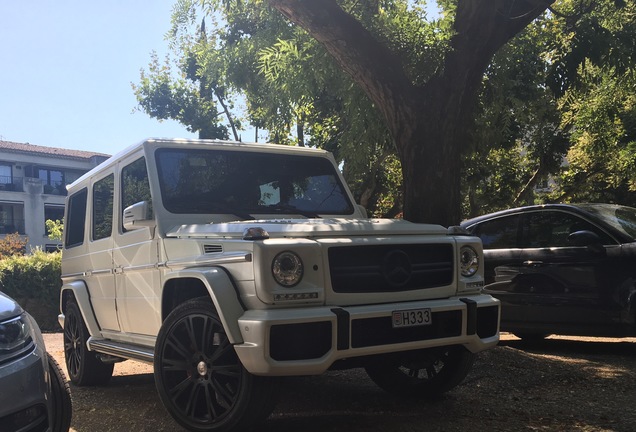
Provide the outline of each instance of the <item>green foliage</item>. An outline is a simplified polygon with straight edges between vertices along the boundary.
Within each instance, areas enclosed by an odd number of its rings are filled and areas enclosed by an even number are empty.
[[[25,254],[26,250],[26,245],[28,242],[28,238],[20,236],[21,235],[17,233],[6,234],[0,241],[0,259],[13,256],[20,256]]]
[[[564,1],[559,4],[560,15],[554,17],[551,46],[555,54],[551,57],[552,65],[547,82],[559,95],[559,110],[561,114],[561,128],[571,132],[570,146],[567,152],[567,162],[558,176],[558,188],[550,198],[556,201],[601,201],[636,206],[636,71],[636,3],[605,0],[591,3]]]
[[[560,187],[555,193],[555,199],[578,201],[604,201],[636,206],[636,80],[633,73],[618,77],[613,77],[592,66],[586,66],[588,84],[568,91],[562,103],[564,127],[572,128],[572,145],[567,154],[568,162],[560,176]]]
[[[634,188],[633,102],[628,95],[634,91],[633,73],[636,48],[635,2],[574,0],[556,0],[553,7],[497,52],[487,68],[472,121],[459,126],[473,130],[465,145],[464,170],[461,174],[465,216],[507,207],[551,200],[607,200],[631,204]],[[375,216],[400,214],[404,188],[394,140],[377,108],[352,78],[343,72],[323,46],[297,26],[291,24],[265,1],[180,0],[175,5],[171,30],[167,37],[178,61],[161,65],[156,57],[136,90],[143,110],[158,118],[176,118],[195,130],[218,122],[218,105],[202,98],[213,93],[230,102],[239,95],[245,99],[247,120],[255,127],[269,131],[271,141],[291,145],[308,145],[333,151],[357,199]],[[395,0],[366,1],[340,0],[338,4],[394,53],[412,85],[423,87],[443,75],[455,32],[455,16],[462,0],[438,0],[439,14],[429,14],[431,1]],[[556,179],[561,187],[549,197],[533,191],[535,186],[550,179]],[[430,111],[450,109],[443,103]],[[566,156],[570,165],[562,166]]]
[[[481,97],[475,140],[475,153],[465,161],[466,172],[464,214],[470,216],[512,206],[550,201],[597,201],[636,205],[634,137],[636,133],[634,118],[635,62],[633,45],[636,38],[636,10],[633,2],[617,5],[612,1],[590,2],[566,0],[555,3],[554,11],[537,20],[498,53],[489,67]],[[533,191],[533,187],[549,179],[556,180],[556,189],[548,194]]]
[[[49,239],[55,241],[62,241],[63,237],[63,226],[64,228],[63,220],[49,220],[51,219],[45,221],[46,228],[48,235],[47,233]]]
[[[34,251],[29,255],[14,255],[0,260],[0,290],[13,298],[26,310],[33,315],[43,329],[48,330],[57,329],[56,318],[58,313],[59,297],[61,286],[61,252],[47,253],[39,249]]]

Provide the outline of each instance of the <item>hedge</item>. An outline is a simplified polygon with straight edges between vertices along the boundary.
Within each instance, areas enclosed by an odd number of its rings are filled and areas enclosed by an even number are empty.
[[[48,253],[38,249],[33,251],[30,255],[14,255],[0,260],[0,290],[16,300],[22,307],[34,317],[43,331],[60,331],[61,329],[57,321],[57,316],[59,312],[59,295],[61,287],[61,252]]]

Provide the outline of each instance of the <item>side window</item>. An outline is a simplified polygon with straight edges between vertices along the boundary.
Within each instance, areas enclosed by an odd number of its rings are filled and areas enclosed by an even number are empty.
[[[121,205],[122,212],[125,208],[142,201],[148,201],[151,215],[152,215],[152,207],[150,189],[148,176],[145,159],[143,157],[122,168],[121,176]],[[123,220],[120,220],[120,225],[122,232],[127,232],[123,227]]]
[[[109,237],[112,232],[113,195],[114,189],[114,175],[112,174],[96,182],[93,186],[93,203],[92,201],[93,213],[92,239],[97,240]]]
[[[70,197],[68,201],[67,218],[65,229],[65,248],[69,248],[83,244],[84,239],[86,215],[87,195],[87,189],[85,188]]]
[[[562,247],[568,247],[573,245],[568,241],[568,236],[572,233],[577,231],[586,230],[594,232],[601,238],[603,244],[609,244],[613,242],[603,232],[593,225],[580,217],[560,211],[544,211],[527,214],[523,224],[523,246],[529,248]]]
[[[57,205],[53,205],[45,204],[44,209],[44,225],[46,234],[48,235],[50,234],[49,230],[46,226],[46,220],[59,221],[63,221],[64,217],[64,206]]]
[[[481,223],[471,230],[472,234],[479,237],[482,241],[484,249],[497,249],[514,248],[518,247],[518,228],[520,216],[517,215],[499,218]]]

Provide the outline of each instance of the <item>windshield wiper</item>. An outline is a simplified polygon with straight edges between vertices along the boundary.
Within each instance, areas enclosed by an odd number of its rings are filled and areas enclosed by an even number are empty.
[[[317,213],[309,211],[299,209],[293,205],[287,204],[277,203],[279,204],[273,204],[265,206],[269,209],[274,210],[281,211],[287,213],[298,214],[304,216],[308,218],[318,218],[320,217]]]

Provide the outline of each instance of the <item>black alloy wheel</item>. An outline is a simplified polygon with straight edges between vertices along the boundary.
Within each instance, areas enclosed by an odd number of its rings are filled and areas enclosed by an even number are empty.
[[[65,361],[71,382],[76,385],[81,386],[102,385],[107,384],[112,375],[114,366],[112,363],[105,363],[100,360],[94,352],[88,351],[86,344],[90,335],[81,315],[78,305],[73,301],[69,301],[66,308],[63,337],[64,345]]]
[[[368,375],[378,386],[388,392],[400,397],[417,398],[434,398],[450,390],[462,382],[472,367],[476,355],[461,347],[444,347],[435,349],[423,350],[407,354],[407,358],[403,356],[389,356],[370,362],[365,368]]]
[[[191,431],[231,431],[248,429],[271,413],[274,405],[272,394],[274,387],[270,379],[251,375],[240,362],[234,349],[210,300],[205,298],[191,300],[177,307],[166,319],[159,333],[155,350],[154,371],[158,392],[163,404],[176,421]]]

